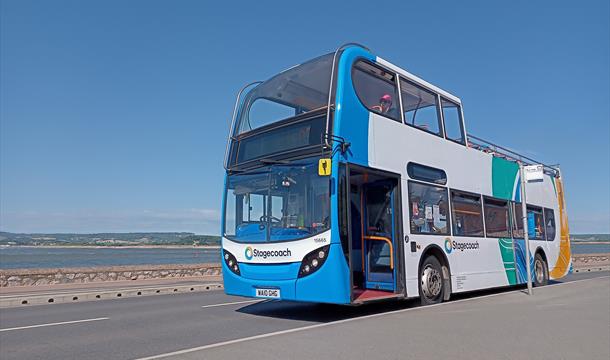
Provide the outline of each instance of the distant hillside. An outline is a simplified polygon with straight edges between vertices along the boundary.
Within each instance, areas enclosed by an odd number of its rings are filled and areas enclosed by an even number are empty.
[[[0,232],[0,245],[20,245],[53,246],[61,245],[65,246],[74,245],[109,246],[165,245],[220,245],[220,237],[209,235],[199,235],[187,232],[173,232],[163,233],[159,232],[147,233],[106,233],[84,234],[61,233],[53,234],[23,234],[4,232]],[[581,242],[610,241],[610,234],[571,234],[570,236],[572,241]]]
[[[578,241],[590,242],[599,241],[610,241],[610,234],[571,234],[570,237],[571,241]]]
[[[47,246],[68,245],[117,246],[158,245],[220,245],[220,236],[198,235],[186,232],[174,233],[107,233],[85,234],[57,233],[59,234],[21,234],[5,232],[0,232],[0,245],[36,245]]]

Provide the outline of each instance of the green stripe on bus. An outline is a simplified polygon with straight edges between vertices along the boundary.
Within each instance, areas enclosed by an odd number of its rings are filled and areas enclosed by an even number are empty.
[[[517,163],[493,156],[492,161],[492,189],[494,197],[508,200],[512,200],[515,181],[519,168]]]

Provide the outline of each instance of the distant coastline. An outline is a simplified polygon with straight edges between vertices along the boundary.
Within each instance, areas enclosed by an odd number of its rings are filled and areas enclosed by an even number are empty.
[[[217,235],[201,235],[188,232],[144,232],[122,233],[93,233],[89,234],[73,233],[13,233],[0,231],[0,247],[22,247],[26,246],[40,248],[70,248],[74,249],[81,248],[132,249],[185,249],[189,248],[198,249],[218,249],[221,244],[221,237]],[[590,234],[570,234],[571,243],[577,246],[581,244],[598,245],[610,244],[610,234]]]
[[[578,240],[571,240],[571,244],[610,244],[610,241],[596,241]]]
[[[183,245],[179,244],[157,245],[100,245],[90,244],[62,245],[46,245],[42,244],[38,245],[8,245],[0,244],[0,248],[7,247],[32,248],[69,248],[73,249],[82,248],[109,249],[220,249],[221,245]],[[598,241],[576,240],[571,240],[572,245],[603,245],[610,244],[610,241]]]
[[[80,246],[93,247],[105,247],[109,248],[114,247],[121,248],[150,246],[155,247],[178,246],[185,247],[220,246],[220,236],[214,235],[202,235],[186,232],[148,232],[126,233],[93,233],[89,234],[73,233],[20,233],[0,232],[0,246],[52,246],[57,247],[61,246],[70,247]]]
[[[220,245],[184,245],[178,244],[170,245],[172,244],[164,245],[97,245],[93,244],[61,245],[7,245],[1,244],[0,248],[4,248],[8,247],[15,248],[50,248],[59,249],[63,248],[72,249],[78,249],[82,248],[87,249],[220,249]]]

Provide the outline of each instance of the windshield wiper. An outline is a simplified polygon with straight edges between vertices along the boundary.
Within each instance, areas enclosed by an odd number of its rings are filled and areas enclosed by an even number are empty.
[[[258,161],[264,164],[281,164],[283,165],[290,164],[290,161],[288,160],[279,160],[264,158],[260,159]]]

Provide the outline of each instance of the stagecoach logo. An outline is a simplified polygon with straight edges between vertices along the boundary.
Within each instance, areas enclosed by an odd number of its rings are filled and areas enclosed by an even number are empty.
[[[462,251],[467,250],[477,250],[479,249],[479,245],[478,241],[472,242],[459,242],[446,237],[445,244],[445,251],[449,254],[454,250],[458,250]]]
[[[261,250],[248,246],[245,250],[244,254],[247,260],[251,260],[255,257],[264,259],[278,257],[290,257],[291,253],[290,249],[280,250]]]
[[[446,238],[445,243],[445,251],[449,254],[451,253],[453,248],[452,246],[452,242],[450,238]]]
[[[247,260],[251,260],[253,257],[253,252],[251,247],[249,245],[245,250],[245,256]]]

